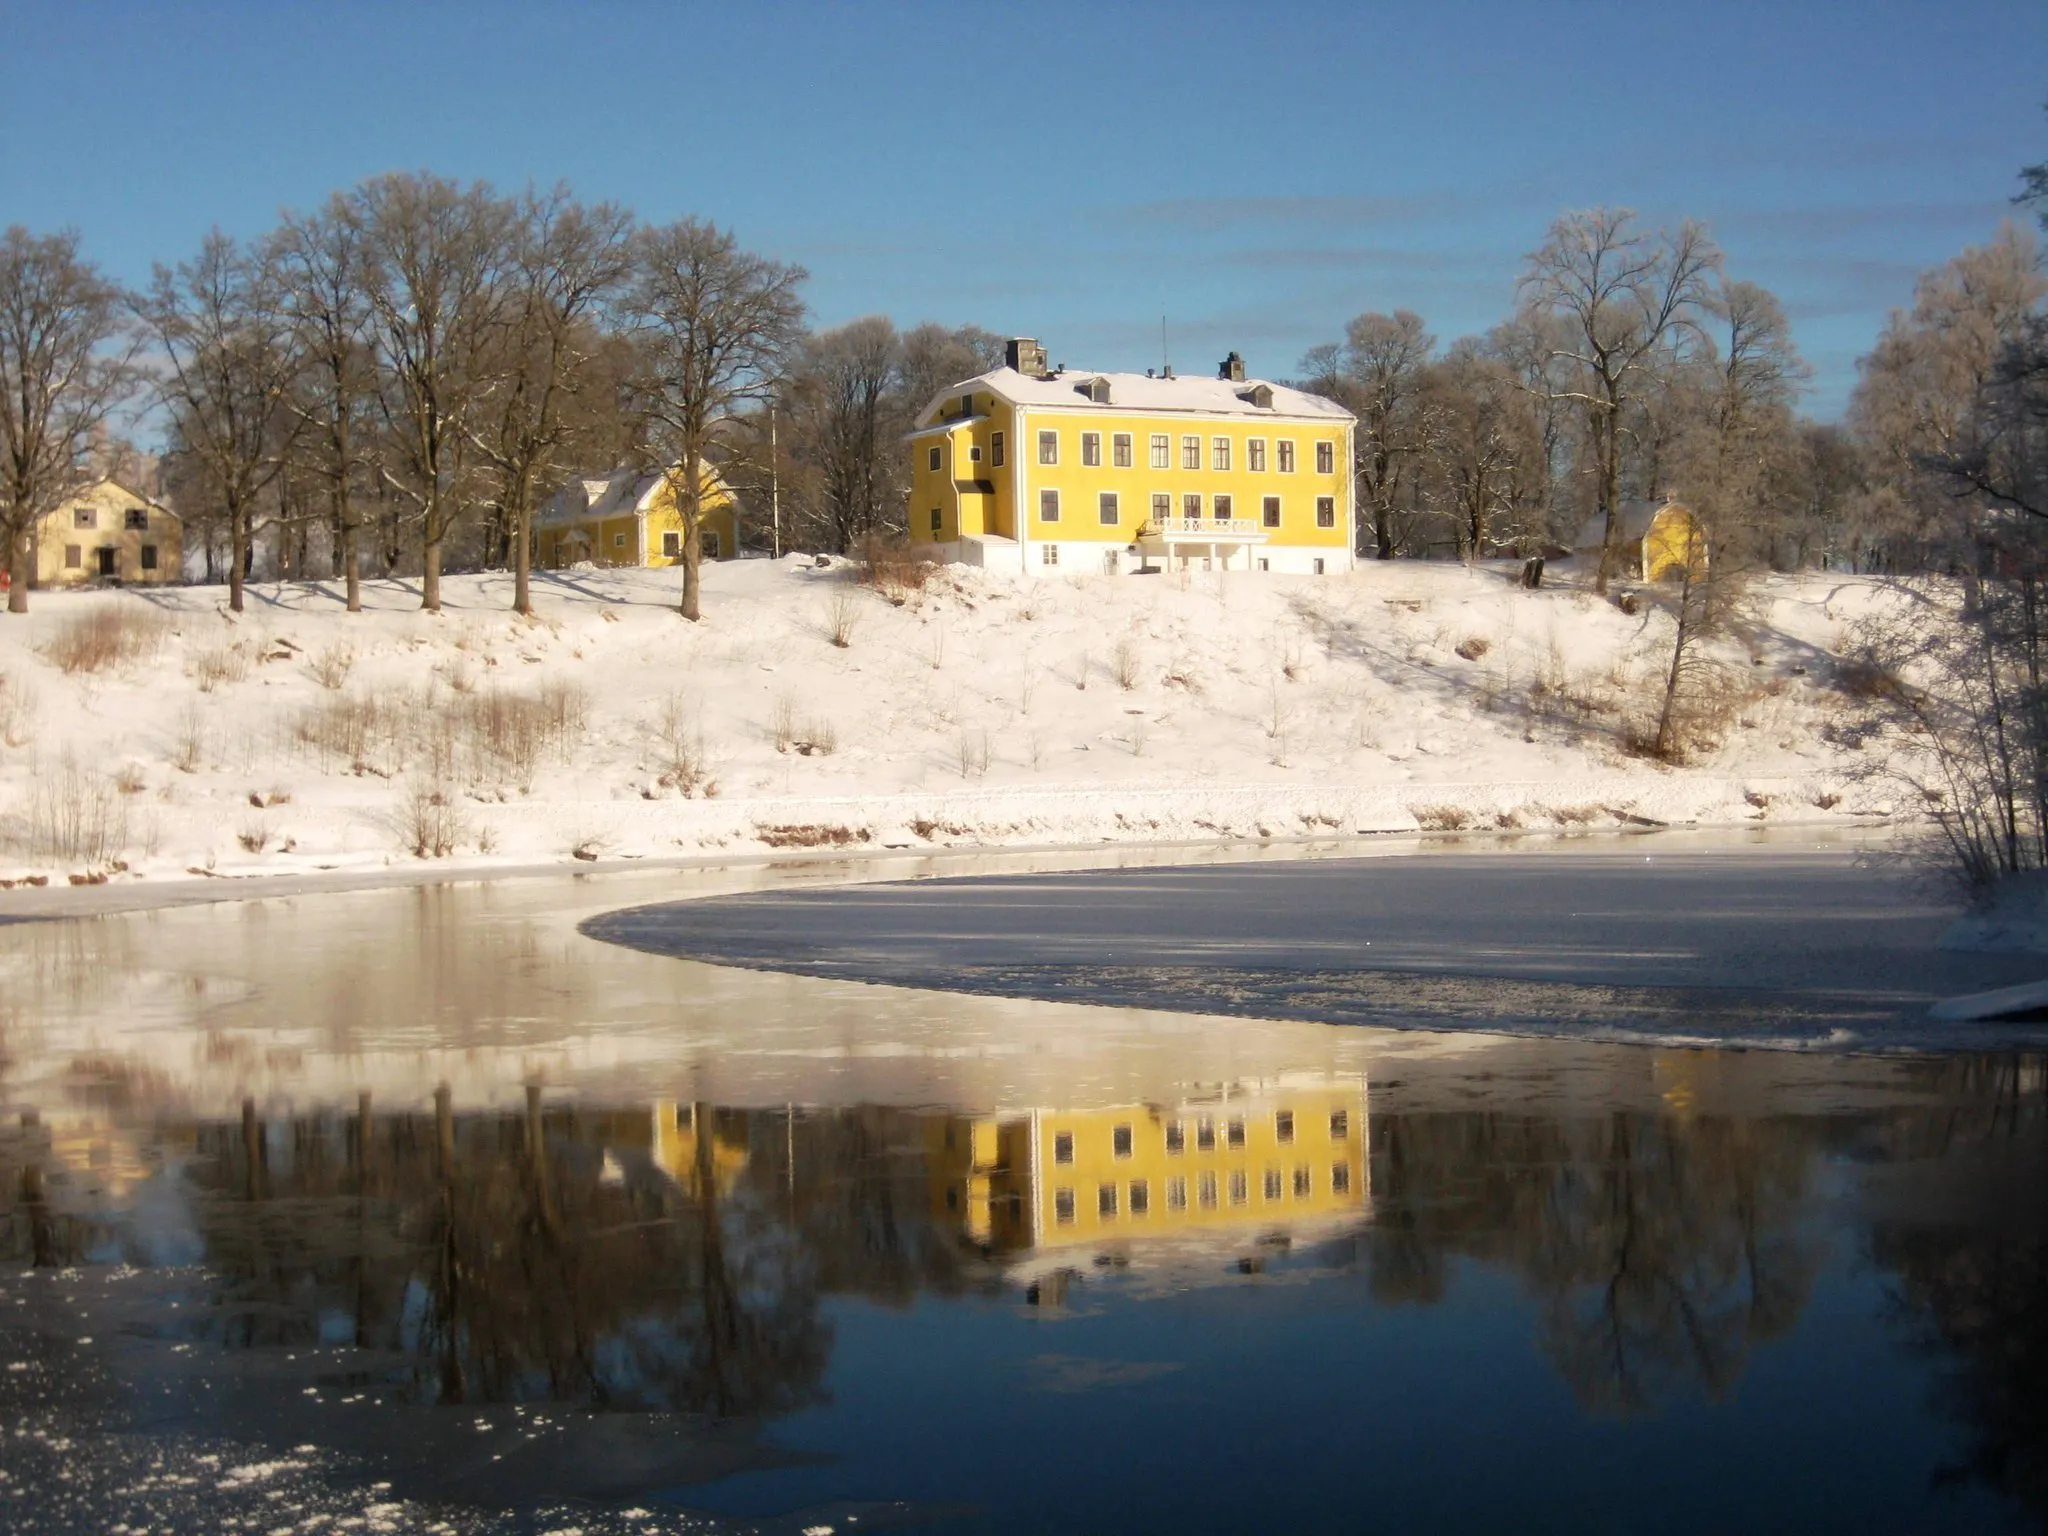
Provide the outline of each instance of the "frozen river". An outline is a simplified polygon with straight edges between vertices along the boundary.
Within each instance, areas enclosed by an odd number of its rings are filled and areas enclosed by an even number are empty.
[[[1940,904],[1834,850],[1785,848],[1739,861],[1665,842],[1540,860],[1463,856],[1039,873],[1015,856],[958,881],[819,890],[850,872],[828,863],[283,897],[1,927],[0,1526],[19,1531],[188,1530],[704,1531],[1444,1528],[1909,1531],[2037,1528],[2047,1508],[2048,1076],[2028,1030],[1947,1055],[1648,1046],[1561,1035],[1665,1030],[1686,1006],[1778,1045],[1888,1044],[1938,991],[2017,978],[1934,953]],[[1326,1025],[1390,1012],[1439,1030]]]

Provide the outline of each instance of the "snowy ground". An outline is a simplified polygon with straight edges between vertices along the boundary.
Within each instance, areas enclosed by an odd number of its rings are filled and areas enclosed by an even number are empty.
[[[1876,591],[1853,577],[1773,577],[1758,591],[1755,624],[1724,644],[1717,743],[1676,768],[1629,754],[1624,737],[1649,700],[1668,622],[1654,607],[1634,618],[1565,579],[1526,593],[1506,568],[1394,563],[1326,579],[1241,574],[1039,580],[952,569],[898,602],[797,557],[709,567],[703,624],[677,618],[675,573],[583,570],[542,577],[533,621],[508,613],[509,577],[451,577],[441,615],[421,613],[413,582],[370,583],[363,615],[345,614],[335,584],[252,587],[245,615],[227,614],[224,589],[36,594],[29,617],[0,623],[0,878],[52,883],[417,868],[422,855],[474,868],[794,849],[1314,836],[1394,830],[1830,821],[1893,814],[1896,793],[1865,773],[1856,702],[1836,684],[1835,656]],[[94,610],[142,617],[136,653],[94,670],[61,670],[63,643]]]

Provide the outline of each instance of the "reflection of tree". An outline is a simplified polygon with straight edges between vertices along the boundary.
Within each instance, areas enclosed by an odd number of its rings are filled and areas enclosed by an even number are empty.
[[[2040,1092],[2041,1062],[2011,1057],[1975,1061],[1970,1070],[1981,1079],[1982,1102],[1923,1123],[1911,1146],[1935,1187],[1925,1190],[1916,1214],[1887,1216],[1874,1223],[1870,1240],[1873,1260],[1892,1275],[1899,1312],[1947,1369],[1938,1396],[1942,1407],[1969,1428],[1968,1450],[1943,1479],[1981,1482],[2019,1501],[2037,1518],[2048,1518],[2048,1110]],[[2023,1095],[2022,1084],[2031,1077],[2035,1090]]]
[[[1542,1346],[1588,1406],[1627,1413],[1649,1410],[1691,1381],[1719,1396],[1740,1376],[1752,1346],[1789,1330],[1803,1307],[1823,1255],[1801,1223],[1809,1168],[1819,1147],[1815,1127],[1807,1122],[1617,1115],[1569,1120],[1476,1113],[1376,1116],[1373,1122],[1376,1225],[1369,1253],[1374,1294],[1388,1300],[1434,1301],[1443,1294],[1446,1261],[1459,1253],[1504,1264],[1520,1275],[1538,1297]]]

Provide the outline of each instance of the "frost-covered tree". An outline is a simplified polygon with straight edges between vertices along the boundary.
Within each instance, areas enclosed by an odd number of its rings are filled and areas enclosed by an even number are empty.
[[[1342,403],[1358,417],[1354,435],[1355,471],[1362,526],[1355,534],[1361,545],[1369,527],[1373,553],[1380,559],[1392,558],[1403,544],[1402,507],[1427,450],[1430,425],[1428,378],[1435,342],[1421,316],[1404,308],[1389,315],[1370,311],[1354,317],[1347,325],[1344,342],[1314,348],[1301,363],[1307,386]]]
[[[110,417],[135,390],[134,338],[127,332],[125,295],[82,256],[76,232],[39,236],[13,225],[0,238],[0,527],[7,539],[11,577],[8,611],[25,613],[35,569],[35,522],[93,477],[89,452]]]

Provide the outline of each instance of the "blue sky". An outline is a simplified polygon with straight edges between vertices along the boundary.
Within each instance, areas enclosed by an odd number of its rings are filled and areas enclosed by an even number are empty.
[[[79,227],[97,260],[128,282],[192,251],[212,224],[245,235],[370,173],[415,167],[509,186],[566,179],[585,197],[618,199],[653,221],[695,212],[734,227],[748,245],[808,266],[815,319],[828,325],[873,312],[1037,335],[1074,366],[1142,367],[1159,361],[1162,313],[1177,368],[1205,368],[1234,346],[1262,373],[1280,376],[1360,309],[1419,309],[1442,339],[1483,328],[1508,310],[1519,263],[1560,209],[1604,203],[1709,221],[1736,272],[1780,293],[1817,375],[1807,408],[1834,415],[1885,313],[1910,297],[1913,274],[1996,230],[2022,164],[2048,159],[2048,8],[2028,3],[1649,4],[885,5],[30,4],[0,0],[0,222]]]

